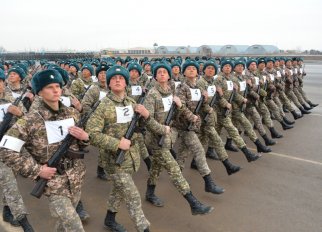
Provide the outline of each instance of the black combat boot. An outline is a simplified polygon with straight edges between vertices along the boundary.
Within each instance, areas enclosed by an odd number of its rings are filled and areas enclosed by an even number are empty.
[[[257,140],[254,142],[257,148],[257,152],[262,153],[260,152],[267,153],[268,153],[272,151],[269,147],[264,146],[260,141],[259,139],[255,139]]]
[[[283,119],[284,122],[290,125],[292,125],[296,122],[288,120],[288,118],[284,116]]]
[[[20,227],[20,223],[15,219],[14,218],[9,207],[10,206],[4,206],[3,209],[3,221],[8,222],[13,226],[16,227]]]
[[[214,149],[215,148],[209,147],[208,148],[208,149],[206,153],[206,157],[214,160],[219,160],[219,158],[217,154]]]
[[[310,114],[311,112],[306,110],[302,107],[299,108],[303,116],[303,114]]]
[[[144,232],[150,232],[149,228],[145,228],[147,229],[144,229]]]
[[[24,217],[18,220],[18,221],[21,226],[22,227],[24,232],[34,232],[34,231],[31,225],[30,225],[26,216],[22,216]]]
[[[214,208],[211,206],[207,206],[203,204],[196,199],[191,192],[190,192],[185,195],[184,196],[184,197],[188,202],[190,204],[191,210],[192,215],[204,215],[209,213],[213,211]]]
[[[144,160],[145,163],[148,170],[149,172],[151,168],[151,159],[148,157],[147,156]]]
[[[245,146],[246,147],[241,148],[241,150],[244,154],[248,162],[256,161],[257,159],[261,157],[261,155],[259,155],[255,154],[248,150],[249,149]]]
[[[226,144],[225,145],[225,149],[230,151],[237,152],[238,152],[238,150],[232,143],[232,138],[227,138]]]
[[[316,107],[320,104],[315,104],[310,101],[308,101],[308,104],[312,107]]]
[[[153,185],[149,185],[148,183],[147,187],[146,196],[146,200],[151,203],[155,206],[159,207],[163,207],[164,206],[164,202],[161,199],[156,196],[154,192],[155,192],[155,187],[157,186]]]
[[[97,166],[97,178],[101,179],[102,180],[107,180],[108,179],[106,174],[103,168],[99,166]]]
[[[203,178],[205,182],[205,190],[206,192],[210,192],[216,194],[222,194],[225,190],[221,187],[217,186],[214,182],[211,176],[210,175],[210,174],[207,175],[203,177]]]
[[[196,163],[196,160],[195,162],[194,157],[191,162],[190,168],[193,169],[198,170]]]
[[[288,124],[283,121],[280,122],[280,123],[282,126],[283,130],[292,129],[293,127],[293,126]]]
[[[283,106],[283,110],[286,114],[287,113],[289,112],[286,106],[284,104]]]
[[[296,120],[303,117],[303,115],[302,114],[298,114],[294,109],[292,112],[291,110],[291,114],[293,115],[294,120]]]
[[[283,136],[283,135],[278,133],[275,129],[276,128],[273,127],[269,128],[269,129],[271,133],[271,137],[274,138],[282,138]]]
[[[84,221],[88,219],[89,217],[90,219],[90,215],[85,210],[81,201],[82,200],[80,200],[77,205],[76,207],[76,211],[79,216],[81,221]]]
[[[265,134],[261,137],[264,139],[265,143],[266,146],[273,145],[277,144],[275,143],[277,142],[273,140],[268,137],[267,134]]]
[[[111,230],[113,232],[127,232],[125,228],[120,224],[115,221],[116,212],[112,212],[108,210],[104,222],[104,227],[107,229]]]
[[[230,162],[228,158],[223,161],[222,162],[226,169],[228,175],[231,175],[239,171],[240,171],[240,167],[235,165]]]
[[[308,111],[309,110],[313,109],[313,107],[309,107],[304,104],[302,104],[303,108]]]

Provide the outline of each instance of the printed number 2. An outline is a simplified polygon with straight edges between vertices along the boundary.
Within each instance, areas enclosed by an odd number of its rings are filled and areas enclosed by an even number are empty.
[[[63,136],[63,131],[62,126],[57,127],[59,128],[62,136]]]
[[[129,116],[128,111],[129,113],[129,109],[128,108],[125,108],[123,109],[124,113],[123,111],[124,115],[125,116]]]

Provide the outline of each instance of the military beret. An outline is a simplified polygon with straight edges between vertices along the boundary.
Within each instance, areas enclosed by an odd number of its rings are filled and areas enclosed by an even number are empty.
[[[13,67],[9,69],[8,73],[8,77],[10,73],[13,72],[17,73],[20,77],[22,81],[26,76],[26,73],[25,72],[21,67],[17,66],[13,66]]]
[[[245,63],[244,59],[238,59],[234,61],[234,68],[238,65],[240,64],[243,65],[244,69],[245,67]]]
[[[212,60],[208,60],[210,61],[206,61],[203,68],[203,71],[205,71],[205,69],[209,66],[213,66],[215,69],[215,73],[217,74],[219,66],[218,68],[218,65]]]
[[[92,76],[94,75],[94,68],[90,65],[92,64],[86,63],[82,66],[81,72],[82,71],[85,69],[89,70]]]
[[[101,71],[106,71],[111,67],[106,64],[102,64],[98,66],[95,71],[97,76],[98,76]]]
[[[188,59],[185,59],[187,60],[183,63],[182,70],[183,74],[188,66],[192,66],[196,67],[197,71],[199,69],[199,65],[196,61]]]
[[[63,83],[64,81],[63,86],[64,86],[68,83],[69,79],[69,75],[67,71],[57,66],[51,66],[53,67],[49,67],[48,70],[53,69],[58,71],[62,77],[63,79]]]
[[[79,69],[79,65],[78,67],[77,63],[73,62],[68,65],[71,67],[75,67],[78,73]]]
[[[178,66],[181,72],[181,67],[179,62],[175,61],[173,63],[172,61],[171,68]]]
[[[23,69],[23,70],[27,75],[28,71],[28,65],[27,67],[26,63],[17,63],[16,66],[18,66]]]
[[[109,85],[110,81],[111,78],[116,75],[122,75],[125,79],[127,86],[129,83],[129,77],[130,79],[129,71],[125,68],[119,65],[115,65],[108,69],[108,70],[106,74],[107,85]]]
[[[257,64],[259,65],[261,63],[265,63],[266,65],[266,59],[263,57],[257,59]]]
[[[128,71],[130,72],[132,70],[137,70],[140,76],[142,73],[142,69],[141,65],[140,65],[137,63],[133,62],[129,64],[128,67]]]
[[[297,57],[293,57],[292,60],[293,61],[297,61]]]
[[[5,80],[6,77],[4,72],[1,68],[0,70],[0,79],[4,81],[5,81]]]
[[[170,78],[171,74],[171,68],[167,63],[163,62],[158,62],[160,63],[156,63],[153,67],[153,77],[156,78],[157,72],[158,69],[161,68],[165,68],[167,71],[169,75]]]
[[[267,57],[266,59],[266,63],[271,62],[273,62],[274,64],[275,60],[273,57]]]
[[[299,57],[297,59],[298,61],[302,61],[303,62],[304,61],[303,58]]]
[[[248,59],[246,63],[246,67],[249,68],[249,67],[251,64],[251,63],[255,62],[257,66],[257,60],[253,58],[249,58],[251,59]]]
[[[234,66],[233,61],[230,59],[226,59],[222,60],[220,64],[221,66],[221,71],[225,65],[229,64],[231,67],[232,69]]]
[[[285,57],[285,63],[289,61],[292,61],[292,59],[288,57]]]
[[[146,65],[150,65],[151,67],[151,63],[149,61],[145,61],[143,64],[143,69]]]
[[[53,69],[49,69],[47,70],[46,70],[39,72],[33,76],[32,81],[32,87],[33,91],[37,94],[46,86],[53,83],[59,83],[61,88],[63,85],[63,79],[59,71]]]

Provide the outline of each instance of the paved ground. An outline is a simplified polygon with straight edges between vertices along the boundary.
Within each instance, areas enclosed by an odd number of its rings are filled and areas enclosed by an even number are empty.
[[[189,206],[170,183],[166,173],[162,173],[156,193],[167,203],[164,208],[155,208],[143,200],[143,210],[152,224],[151,230],[155,232],[202,232],[207,231],[278,232],[301,232],[305,231],[318,232],[322,231],[322,154],[321,150],[322,124],[322,64],[310,64],[305,67],[309,77],[305,80],[305,90],[313,102],[321,104],[309,115],[296,121],[294,129],[283,132],[284,138],[279,140],[277,145],[273,146],[273,152],[265,155],[259,160],[254,163],[249,164],[241,153],[229,153],[231,161],[244,167],[238,174],[228,177],[222,164],[217,161],[209,161],[209,165],[215,174],[216,182],[227,190],[223,195],[216,196],[203,192],[203,181],[196,171],[186,168],[184,174],[187,178],[195,195],[203,202],[214,206],[215,210],[212,214],[205,216],[191,216]],[[91,216],[88,222],[84,224],[85,230],[91,232],[105,231],[103,224],[106,211],[106,201],[110,188],[110,184],[99,180],[95,177],[97,156],[93,147],[90,154],[86,158],[88,171],[82,197],[85,206]],[[20,178],[18,180],[20,188],[30,213],[29,219],[37,232],[52,231],[54,223],[50,216],[45,196],[40,201],[29,194],[33,186],[31,181]],[[146,168],[144,165],[134,177],[143,199],[144,195],[147,176]],[[123,205],[117,216],[118,221],[126,226],[129,231],[136,231]],[[10,226],[0,220],[0,231],[21,231]],[[255,147],[250,141],[246,139],[250,147]],[[278,130],[282,131],[281,127],[275,123]]]

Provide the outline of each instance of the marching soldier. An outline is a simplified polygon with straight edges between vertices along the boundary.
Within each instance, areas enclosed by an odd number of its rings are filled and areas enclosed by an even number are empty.
[[[71,90],[72,94],[76,96],[79,101],[83,100],[82,99],[82,97],[81,97],[86,91],[93,83],[92,76],[94,75],[94,71],[93,67],[89,64],[84,64],[81,70],[82,74],[80,78],[76,79],[71,85]]]

